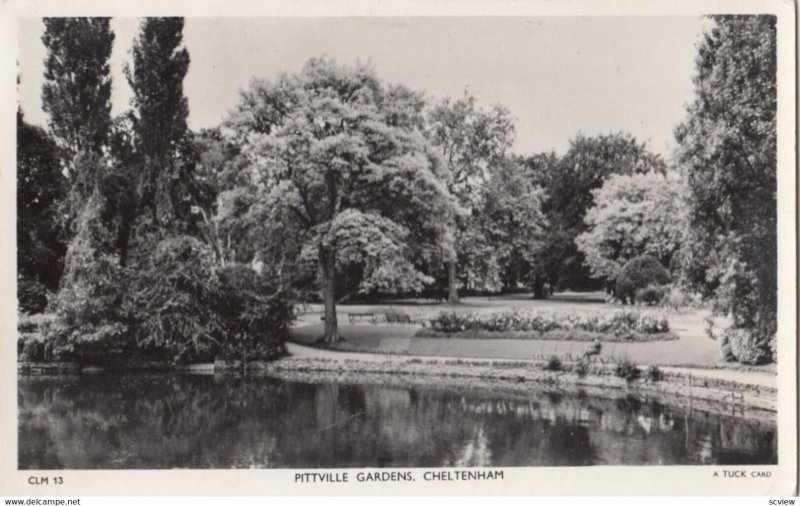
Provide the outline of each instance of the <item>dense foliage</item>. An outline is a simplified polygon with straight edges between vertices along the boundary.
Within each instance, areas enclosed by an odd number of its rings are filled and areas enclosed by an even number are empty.
[[[624,358],[615,365],[615,372],[616,376],[630,382],[634,381],[640,378],[641,374],[641,371],[636,364],[626,358]]]
[[[57,291],[63,267],[63,259],[66,251],[65,236],[58,214],[58,205],[65,191],[66,181],[61,172],[56,145],[43,129],[27,124],[19,110],[17,116],[17,293],[20,310],[27,313],[37,313],[43,311],[47,303],[47,293]]]
[[[624,264],[635,257],[646,254],[654,256],[665,266],[670,266],[680,247],[685,226],[684,209],[680,193],[681,184],[676,174],[667,175],[655,172],[643,174],[622,175],[618,174],[611,175],[600,188],[592,191],[594,205],[588,209],[584,220],[588,230],[576,237],[575,241],[579,251],[583,254],[593,276],[613,283]]]
[[[474,97],[465,91],[464,96],[457,100],[445,99],[434,106],[429,113],[429,135],[444,161],[445,169],[442,174],[448,190],[467,213],[452,215],[449,225],[452,241],[446,258],[448,302],[457,303],[459,285],[475,289],[496,290],[500,267],[490,252],[496,244],[487,240],[480,224],[473,217],[485,205],[484,201],[490,194],[486,187],[497,167],[504,163],[505,154],[513,141],[514,127],[508,110],[499,105],[486,110],[479,108]],[[539,202],[535,200],[530,203],[535,205]]]
[[[252,269],[243,266],[219,267],[215,260],[213,251],[203,242],[189,236],[176,236],[162,241],[158,244],[150,262],[132,286],[131,300],[139,319],[135,327],[135,338],[137,349],[146,354],[181,362],[209,361],[217,358],[268,359],[282,354],[292,314],[287,296]]]
[[[54,303],[56,319],[50,329],[54,344],[56,357],[60,359],[81,359],[93,357],[106,357],[110,359],[118,359],[132,352],[133,347],[128,337],[130,329],[130,317],[121,307],[126,294],[127,273],[120,264],[114,245],[114,237],[108,225],[108,202],[102,191],[96,189],[82,208],[75,221],[75,234],[68,248],[65,261],[65,269],[60,289]],[[87,155],[79,158],[78,165],[92,164],[97,172],[100,161],[95,156]]]
[[[601,286],[603,280],[594,278],[585,261],[584,253],[578,249],[574,239],[589,228],[585,220],[587,211],[595,204],[593,190],[599,189],[612,174],[632,175],[654,172],[663,173],[667,167],[660,157],[650,152],[647,147],[628,134],[618,133],[589,137],[580,134],[573,139],[566,154],[559,158],[552,155],[539,155],[528,158],[527,163],[536,184],[544,188],[546,197],[542,206],[548,223],[545,235],[546,241],[539,252],[537,295],[543,295],[540,285],[546,281],[552,287],[578,290],[595,289]]]
[[[269,226],[291,231],[295,239],[287,244],[291,249],[299,245],[301,261],[316,268],[325,307],[325,341],[332,342],[339,340],[335,307],[338,275],[351,267],[358,267],[362,289],[420,289],[428,279],[419,266],[440,252],[446,239],[446,227],[455,207],[438,175],[442,163],[423,134],[418,95],[404,88],[383,85],[369,66],[344,67],[329,59],[311,59],[298,75],[282,75],[274,82],[257,81],[245,95],[230,125],[245,142],[241,151],[252,161],[248,168],[251,177],[242,193],[250,199],[251,208],[241,214],[266,216]]]
[[[634,295],[634,302],[638,304],[649,305],[656,305],[662,302],[670,290],[667,285],[650,284],[645,287],[637,289]]]
[[[733,357],[750,363],[774,359],[777,300],[776,107],[776,19],[772,16],[718,16],[713,18],[715,25],[705,36],[696,59],[695,100],[689,107],[686,120],[675,131],[679,144],[678,159],[688,183],[688,206],[690,230],[687,239],[684,267],[690,282],[714,298],[718,311],[731,314],[736,335],[748,335],[753,349],[761,351]]]
[[[270,358],[282,353],[292,315],[290,303],[301,298],[324,301],[325,341],[338,341],[336,303],[353,295],[444,293],[453,304],[462,293],[532,289],[538,299],[557,289],[592,290],[604,287],[620,301],[669,306],[683,305],[687,287],[713,299],[717,312],[731,314],[733,325],[722,334],[723,355],[744,363],[763,363],[775,359],[777,292],[776,175],[776,36],[774,16],[718,16],[699,48],[694,100],[677,132],[676,170],[629,134],[577,135],[564,155],[511,156],[514,128],[511,113],[499,104],[483,109],[471,94],[430,104],[422,93],[382,82],[370,65],[345,66],[326,58],[312,58],[298,73],[252,83],[229,118],[218,127],[193,134],[187,126],[189,108],[183,85],[191,61],[183,42],[183,18],[143,18],[124,72],[133,91],[131,109],[111,119],[109,60],[114,40],[108,18],[46,18],[43,39],[46,51],[42,107],[48,114],[48,132],[27,124],[17,113],[18,302],[22,312],[53,311],[47,356],[88,362],[139,359],[192,361],[216,358]],[[513,313],[475,316],[443,313],[429,322],[434,331],[601,331],[619,336],[668,332],[667,320],[623,312],[603,317],[566,317]],[[36,343],[30,353],[44,356]]]
[[[144,18],[136,37],[132,51],[132,67],[126,67],[127,80],[133,91],[133,143],[141,158],[141,168],[135,183],[138,196],[136,228],[133,232],[141,242],[143,235],[164,236],[165,232],[182,233],[187,231],[190,210],[193,203],[191,192],[193,156],[186,120],[188,115],[188,102],[183,93],[183,80],[189,68],[189,54],[182,44],[183,18]],[[151,243],[145,249],[153,248]]]
[[[206,204],[213,185],[194,179],[194,145],[186,125],[188,110],[181,83],[188,69],[188,54],[181,45],[183,20],[179,18],[145,18],[134,43],[132,68],[125,69],[134,92],[133,110],[110,122],[108,106],[89,109],[104,118],[72,118],[79,123],[105,127],[90,139],[103,143],[89,150],[74,132],[53,127],[62,144],[80,146],[69,161],[71,193],[70,208],[75,214],[60,290],[53,302],[55,317],[47,332],[55,359],[102,364],[124,364],[145,360],[184,362],[232,357],[248,360],[280,356],[292,316],[288,291],[279,281],[271,281],[247,266],[226,265],[192,214],[195,200]],[[63,66],[53,30],[72,25],[52,22],[45,33],[51,60]],[[73,110],[56,102],[70,98],[50,92],[52,125],[61,121],[54,111]],[[91,47],[79,45],[66,55],[77,60],[94,61]],[[98,65],[94,82],[106,83],[107,66]]]
[[[530,281],[538,261],[537,254],[544,241],[543,235],[546,222],[541,207],[544,196],[541,188],[533,184],[523,165],[512,159],[501,160],[492,170],[491,177],[484,185],[480,205],[473,208],[468,224],[459,232],[458,263],[459,269],[457,276],[461,286],[469,290],[480,292],[494,292],[524,288]]]
[[[44,76],[45,80],[42,96],[43,108],[48,113],[50,128],[61,149],[64,161],[68,164],[75,155],[82,151],[99,153],[105,144],[111,124],[110,105],[111,83],[109,60],[115,36],[110,28],[110,18],[93,17],[89,18],[44,18],[45,29],[42,40],[47,51]],[[82,174],[72,174],[72,178],[80,178]],[[93,174],[88,174],[85,178],[90,179]]]
[[[616,285],[615,296],[618,300],[631,303],[636,300],[637,291],[653,286],[667,285],[671,280],[670,275],[666,268],[654,257],[650,255],[642,255],[632,259],[625,264],[620,271],[616,279]]]
[[[114,39],[109,18],[44,18],[45,29],[42,40],[47,51],[45,62],[42,102],[44,110],[48,115],[48,122],[52,138],[56,142],[61,166],[69,180],[65,199],[59,202],[61,209],[60,213],[67,229],[94,190],[96,173],[87,171],[96,167],[91,164],[74,164],[76,157],[82,154],[101,155],[106,146],[111,125],[111,81],[109,61]]]
[[[92,283],[70,282],[71,291],[60,294],[65,297],[52,329],[57,337],[54,346],[56,358],[92,364],[124,364],[144,360],[190,363],[225,358],[249,360],[274,358],[284,353],[283,344],[288,336],[288,326],[293,318],[288,294],[251,268],[242,266],[220,267],[215,261],[214,254],[206,244],[189,236],[174,236],[159,242],[150,261],[135,276],[121,270],[113,258],[101,257],[106,263],[93,262],[97,268]],[[126,291],[122,292],[120,282],[127,275]],[[70,260],[79,253],[70,249]]]

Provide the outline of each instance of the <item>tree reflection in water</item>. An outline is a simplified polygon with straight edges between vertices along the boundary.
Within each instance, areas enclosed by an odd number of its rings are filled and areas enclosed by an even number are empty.
[[[131,375],[120,376],[32,377],[19,379],[19,468],[24,469],[70,469],[249,468],[504,466],[561,466],[663,464],[767,464],[776,462],[776,430],[774,424],[680,408],[630,397],[614,400],[531,389],[527,394],[502,394],[488,389],[399,387],[365,384],[288,382],[269,378],[238,378],[195,375]]]

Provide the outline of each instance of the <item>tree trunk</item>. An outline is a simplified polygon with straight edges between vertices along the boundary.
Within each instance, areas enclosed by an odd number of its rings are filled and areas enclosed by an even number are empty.
[[[324,316],[324,332],[322,340],[327,344],[331,344],[339,342],[339,338],[336,311],[335,286],[335,253],[328,250],[320,250],[320,262],[323,286]]]
[[[534,290],[533,299],[544,299],[548,296],[545,292],[545,287],[544,278],[540,275],[536,275],[533,286],[533,292]]]
[[[455,251],[452,251],[450,257],[448,264],[448,303],[455,304],[459,302],[457,290],[456,269],[457,265],[456,264],[457,260]]]

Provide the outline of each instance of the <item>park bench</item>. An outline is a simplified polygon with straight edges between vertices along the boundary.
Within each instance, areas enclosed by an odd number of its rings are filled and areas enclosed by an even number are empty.
[[[404,312],[392,309],[379,313],[371,312],[358,312],[348,313],[348,319],[350,324],[354,324],[363,321],[367,321],[373,324],[377,324],[384,323],[402,325],[410,325],[414,323],[410,316]],[[323,323],[325,320],[325,316],[323,315],[319,317]]]
[[[370,322],[374,322],[374,314],[371,312],[353,312],[348,314],[349,322],[353,324],[366,320]]]
[[[409,315],[401,311],[394,310],[390,310],[385,312],[386,322],[390,324],[396,324],[400,325],[413,323]]]

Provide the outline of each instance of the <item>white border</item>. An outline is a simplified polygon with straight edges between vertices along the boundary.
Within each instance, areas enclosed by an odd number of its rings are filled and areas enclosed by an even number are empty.
[[[797,484],[796,321],[796,159],[795,4],[787,0],[652,0],[492,1],[369,1],[320,0],[292,1],[200,0],[182,2],[162,0],[116,1],[106,0],[6,0],[0,4],[0,74],[3,78],[0,93],[0,234],[0,284],[3,288],[0,310],[0,357],[0,400],[2,427],[0,434],[0,492],[1,496],[170,495],[687,495],[792,495]],[[136,471],[66,471],[39,473],[17,470],[15,258],[15,142],[17,19],[23,17],[90,15],[118,16],[177,15],[200,17],[250,17],[439,16],[513,16],[698,15],[713,13],[748,13],[778,15],[778,199],[779,323],[778,466],[681,466],[647,467],[627,466],[504,468],[505,479],[498,482],[458,482],[325,485],[294,484],[292,470]],[[712,479],[713,472],[723,469],[772,470],[772,479]],[[62,486],[29,486],[27,480],[32,474],[63,475]],[[425,470],[414,469],[418,477]]]

